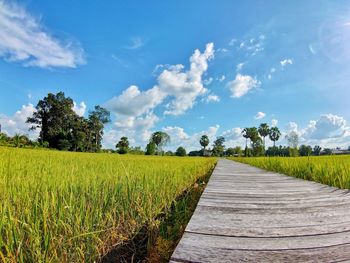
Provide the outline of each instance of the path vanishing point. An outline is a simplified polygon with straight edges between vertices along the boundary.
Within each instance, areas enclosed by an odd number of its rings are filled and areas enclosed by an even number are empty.
[[[170,263],[198,262],[213,262],[217,263],[234,262],[350,262],[350,194],[348,190],[344,190],[267,171],[244,164],[222,159],[218,163],[214,171],[182,238],[172,256]]]

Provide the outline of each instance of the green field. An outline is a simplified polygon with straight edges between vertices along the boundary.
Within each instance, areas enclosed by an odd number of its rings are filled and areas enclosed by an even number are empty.
[[[162,211],[166,211],[177,197],[213,168],[217,159],[186,157],[158,157],[105,154],[75,153],[40,150],[24,150],[12,148],[0,148],[0,262],[92,262],[112,248],[130,239],[144,226],[155,226],[160,223],[155,219]]]
[[[345,155],[343,156],[326,156],[294,157],[268,157],[246,158],[230,158],[230,159],[255,166],[265,169],[282,173],[300,178],[317,182],[344,189],[350,189],[350,155]]]

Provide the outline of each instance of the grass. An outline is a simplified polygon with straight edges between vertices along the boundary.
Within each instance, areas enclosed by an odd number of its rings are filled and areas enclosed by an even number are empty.
[[[230,158],[230,159],[255,166],[265,169],[293,176],[299,178],[317,182],[344,189],[350,189],[350,155],[345,155],[343,156],[326,156],[294,157],[275,157],[237,158]]]
[[[0,148],[0,262],[92,262],[97,261],[111,250],[132,239],[142,227],[157,228],[161,224],[157,216],[170,208],[174,200],[214,167],[216,160],[207,158],[130,156],[123,156],[112,154],[97,154],[15,149],[11,148]]]

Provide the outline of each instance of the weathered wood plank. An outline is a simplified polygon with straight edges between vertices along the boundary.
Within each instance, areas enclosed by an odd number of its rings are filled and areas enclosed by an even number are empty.
[[[181,240],[173,254],[171,262],[177,263],[182,262],[270,262],[274,261],[293,262],[338,262],[350,260],[350,195],[348,190],[343,190],[263,170],[250,166],[226,160],[220,160],[213,173]]]

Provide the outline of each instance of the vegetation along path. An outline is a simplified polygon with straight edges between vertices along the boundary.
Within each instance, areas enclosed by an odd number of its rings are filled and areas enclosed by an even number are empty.
[[[244,164],[238,163],[228,160],[220,160],[217,165],[180,242],[173,254],[170,262],[242,262],[338,262],[350,260],[350,194],[348,190],[344,190],[267,171]]]

